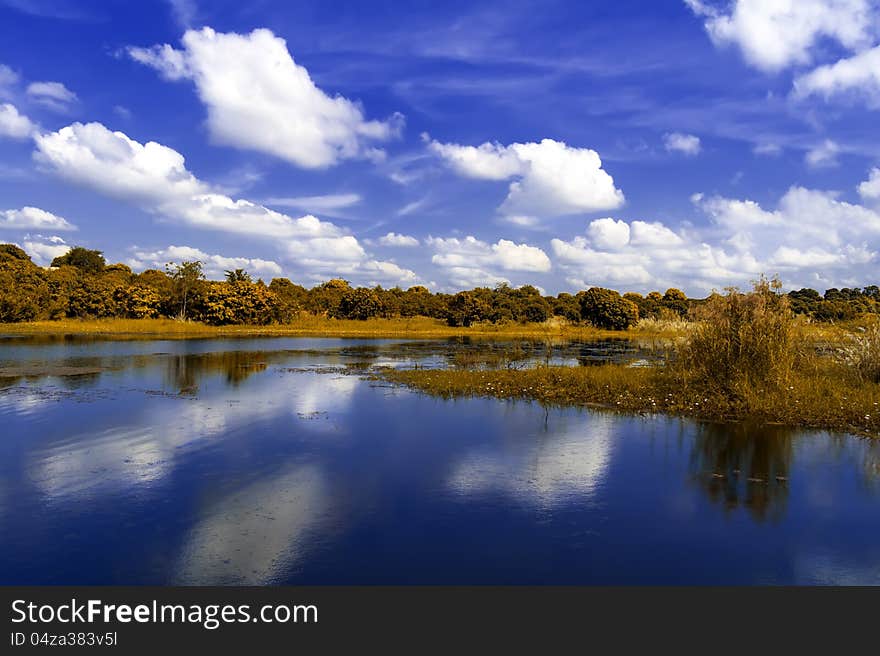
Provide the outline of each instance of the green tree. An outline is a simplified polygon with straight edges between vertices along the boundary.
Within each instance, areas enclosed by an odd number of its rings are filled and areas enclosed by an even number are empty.
[[[286,278],[275,278],[270,282],[269,289],[276,299],[276,315],[275,320],[281,323],[291,323],[303,309],[305,299],[308,293],[304,287],[295,284]]]
[[[22,249],[18,246],[13,244],[0,244],[0,262],[10,260],[19,260],[31,262],[30,256]]]
[[[581,315],[583,319],[588,321],[597,327],[614,330],[624,330],[637,323],[639,315],[637,306],[632,302],[621,297],[618,292],[608,289],[594,287],[580,294]]]
[[[170,263],[166,266],[166,272],[172,282],[172,287],[175,297],[179,302],[179,317],[186,320],[187,314],[187,304],[190,296],[193,291],[198,289],[205,277],[203,272],[202,263],[199,261],[191,261],[178,264]]]
[[[252,282],[251,276],[243,269],[236,269],[234,270],[229,270],[225,271],[226,281],[230,283],[243,282]]]
[[[97,250],[92,250],[77,246],[72,248],[64,255],[54,258],[50,265],[53,267],[59,267],[67,265],[73,266],[86,273],[99,273],[105,269],[106,262],[102,252]]]
[[[578,323],[581,319],[580,303],[578,299],[570,293],[563,292],[558,294],[552,305],[553,315],[562,317],[571,322]]]
[[[37,320],[46,316],[49,300],[49,290],[44,271],[32,263],[29,257],[22,259],[15,257],[15,252],[10,249],[7,253],[13,252],[13,256],[6,260],[0,259],[0,322],[16,322]]]
[[[114,298],[119,312],[129,318],[154,318],[159,316],[161,304],[161,299],[156,290],[146,284],[136,283],[127,287],[117,287],[114,293]]]
[[[681,317],[683,317],[687,314],[689,306],[687,296],[681,290],[674,288],[670,288],[664,293],[662,300],[663,307],[673,311]]]
[[[276,315],[275,296],[266,286],[246,281],[240,281],[232,283],[207,283],[201,292],[197,304],[198,317],[205,322],[213,325],[236,324],[264,325],[270,323]]]
[[[449,302],[447,320],[448,325],[469,327],[474,323],[486,320],[492,309],[486,301],[475,290],[460,292],[454,295]]]
[[[366,288],[346,289],[342,295],[338,306],[333,316],[340,318],[363,320],[381,315],[384,308],[378,293],[374,290]]]

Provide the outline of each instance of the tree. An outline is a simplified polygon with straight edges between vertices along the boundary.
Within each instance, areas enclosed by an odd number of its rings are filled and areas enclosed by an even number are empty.
[[[30,262],[31,260],[30,256],[22,249],[16,245],[12,244],[0,244],[0,262],[8,260],[20,260]]]
[[[673,311],[681,317],[686,316],[688,309],[688,300],[686,295],[681,290],[674,288],[670,288],[664,293],[662,300],[663,307]]]
[[[225,271],[225,275],[227,283],[244,282],[252,282],[251,276],[243,269],[236,269],[231,271],[229,270]]]
[[[270,323],[276,314],[275,297],[268,287],[248,281],[241,281],[232,283],[208,283],[198,299],[198,317],[207,323],[215,325],[232,324],[243,324],[264,325]]]
[[[581,316],[579,300],[571,294],[564,292],[558,294],[552,305],[554,316],[560,316],[571,322],[580,322]]]
[[[812,315],[821,303],[823,299],[819,292],[813,289],[807,288],[803,288],[799,290],[793,290],[788,293],[791,308],[794,313],[799,314]]]
[[[49,290],[43,270],[32,263],[29,259],[11,258],[7,260],[0,259],[0,322],[11,322],[32,321],[43,317],[46,313],[49,297]]]
[[[154,318],[160,315],[161,299],[159,294],[150,286],[140,283],[125,287],[118,287],[113,294],[119,311],[129,318]]]
[[[355,289],[349,289],[343,292],[340,302],[333,316],[340,318],[363,320],[382,314],[383,308],[383,304],[378,293],[374,290],[366,288],[357,288]]]
[[[64,255],[54,258],[50,265],[53,267],[59,267],[67,265],[73,266],[86,273],[99,273],[104,270],[106,263],[102,251],[92,250],[77,246],[73,248]]]
[[[198,287],[205,278],[200,260],[191,262],[183,262],[179,264],[169,263],[166,267],[166,272],[171,279],[174,294],[180,303],[180,310],[179,317],[186,320],[187,306],[187,302],[192,291]]]
[[[479,295],[478,290],[460,292],[454,295],[449,303],[447,318],[448,325],[453,326],[461,326],[468,327],[474,323],[485,320],[492,309],[486,301]]]
[[[614,330],[624,330],[637,323],[639,316],[637,306],[632,302],[621,297],[618,292],[608,289],[594,287],[580,294],[581,315],[583,319],[589,321],[596,327]]]
[[[274,296],[276,301],[276,313],[275,320],[281,323],[291,323],[303,308],[304,301],[308,292],[304,287],[295,284],[286,278],[274,278],[270,283],[268,288]]]

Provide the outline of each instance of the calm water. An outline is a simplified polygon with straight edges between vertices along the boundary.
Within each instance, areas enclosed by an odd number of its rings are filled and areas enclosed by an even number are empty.
[[[756,427],[707,425],[661,417],[634,417],[485,399],[442,401],[351,374],[372,366],[446,366],[461,350],[481,347],[467,343],[372,340],[269,339],[117,342],[3,340],[0,349],[0,583],[138,584],[397,583],[719,583],[880,584],[880,442],[847,436]],[[559,345],[548,355],[552,361],[638,360],[645,354],[620,343]],[[525,360],[549,357],[536,345]]]

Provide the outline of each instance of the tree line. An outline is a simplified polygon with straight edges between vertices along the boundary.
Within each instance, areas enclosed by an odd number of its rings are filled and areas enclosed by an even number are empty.
[[[341,319],[360,319],[422,316],[441,319],[451,326],[469,326],[476,323],[539,323],[558,316],[572,323],[587,322],[601,328],[625,330],[643,318],[685,319],[706,299],[691,299],[675,288],[642,295],[595,287],[573,294],[545,295],[529,284],[516,288],[503,284],[453,293],[434,293],[419,285],[407,288],[354,287],[339,277],[308,288],[284,278],[273,278],[268,284],[240,269],[227,271],[225,281],[207,281],[201,261],[169,263],[164,270],[150,269],[137,274],[124,264],[107,264],[101,251],[77,247],[54,259],[48,268],[39,267],[18,245],[0,244],[0,323],[71,318],[181,318],[213,325],[242,324],[262,325],[291,323],[302,313]],[[880,288],[873,286],[862,289],[830,289],[823,295],[805,288],[788,294],[793,311],[824,321],[847,320],[866,312],[880,313]]]

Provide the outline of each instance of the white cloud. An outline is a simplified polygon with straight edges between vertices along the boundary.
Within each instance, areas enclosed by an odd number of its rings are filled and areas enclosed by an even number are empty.
[[[173,15],[178,24],[184,28],[190,28],[198,15],[198,8],[195,0],[167,0]]]
[[[539,248],[526,244],[517,244],[509,240],[501,239],[493,244],[481,241],[472,236],[468,236],[462,239],[429,237],[424,241],[434,252],[432,263],[444,269],[451,283],[458,288],[468,288],[480,285],[492,285],[502,282],[508,282],[505,274],[520,272],[535,273],[547,273],[551,268],[551,263],[545,252]]]
[[[188,246],[172,246],[163,249],[151,251],[134,248],[127,264],[135,270],[143,270],[147,268],[154,268],[163,269],[166,264],[171,262],[196,261],[201,261],[207,277],[214,279],[222,278],[226,270],[244,269],[255,276],[279,276],[282,272],[281,266],[274,261],[257,258],[233,257],[207,253],[200,249]]]
[[[136,202],[147,211],[197,227],[255,236],[286,239],[307,239],[340,237],[343,233],[338,227],[311,216],[294,218],[246,200],[236,200],[214,191],[210,185],[198,179],[186,168],[184,157],[175,150],[155,142],[139,143],[121,132],[112,132],[100,123],[81,124],[77,123],[35,138],[37,149],[35,156],[39,164],[50,169],[69,181],[93,188],[107,195]]]
[[[830,40],[849,51],[856,51],[869,46],[876,29],[876,15],[869,0],[735,0],[722,10],[714,4],[697,0],[684,0],[694,13],[705,18],[705,27],[713,42],[719,45],[737,45],[748,63],[762,71],[775,72],[794,65],[808,65],[814,60],[813,50],[822,40]]]
[[[32,135],[36,127],[27,117],[19,113],[16,107],[8,103],[0,104],[0,138],[6,137],[16,139],[27,139]]]
[[[45,230],[71,231],[77,228],[65,219],[50,212],[34,207],[27,206],[20,209],[0,210],[0,229],[32,230],[30,229]]]
[[[754,146],[753,151],[754,155],[775,157],[782,153],[782,149],[778,144],[772,143],[762,143]]]
[[[510,183],[508,196],[499,208],[502,213],[509,216],[550,217],[619,208],[624,202],[623,193],[615,187],[613,178],[604,170],[598,152],[589,149],[569,147],[564,143],[545,138],[539,143],[516,143],[506,146],[499,144],[485,143],[477,147],[431,141],[428,147],[459,174],[471,178],[491,180],[516,179]]]
[[[408,203],[399,209],[396,213],[397,216],[408,216],[424,208],[428,203],[428,197],[425,197]]]
[[[670,152],[679,152],[688,156],[695,156],[699,154],[701,150],[701,141],[699,137],[692,135],[675,132],[664,135],[664,145],[666,150]]]
[[[150,48],[130,47],[126,51],[132,59],[140,63],[155,68],[166,80],[175,81],[191,77],[191,72],[188,67],[184,52],[176,50],[169,44],[155,45]]]
[[[24,249],[32,258],[36,263],[44,266],[48,266],[54,258],[59,257],[65,254],[70,250],[70,246],[59,236],[45,237],[41,235],[27,235],[22,246]]]
[[[17,84],[19,80],[19,75],[12,69],[4,64],[0,64],[0,97],[4,97],[11,92],[11,88]]]
[[[808,151],[805,156],[805,161],[808,166],[815,168],[833,167],[838,165],[837,157],[840,151],[838,144],[828,138],[816,146]]]
[[[225,145],[267,153],[305,168],[327,168],[345,159],[358,158],[379,159],[385,153],[371,146],[371,142],[389,140],[402,128],[402,116],[397,114],[387,121],[366,120],[361,105],[338,95],[330,96],[316,86],[305,68],[295,62],[288,51],[285,40],[266,29],[255,30],[249,34],[219,33],[207,27],[200,30],[188,30],[182,38],[183,50],[177,50],[167,44],[144,48],[129,47],[128,54],[137,61],[153,67],[169,80],[191,79],[208,111],[208,127],[214,140]]]
[[[585,235],[570,240],[552,239],[551,246],[555,260],[570,282],[580,286],[605,285],[642,292],[672,286],[683,287],[692,294],[701,294],[733,284],[746,284],[762,273],[770,275],[778,272],[789,285],[822,288],[863,284],[874,279],[880,248],[880,214],[862,206],[839,201],[836,193],[793,187],[780,200],[775,210],[767,210],[754,201],[695,195],[693,201],[710,219],[709,226],[674,230],[661,223],[629,222],[629,241],[621,221],[601,220],[591,223]]]
[[[360,195],[355,193],[294,197],[273,197],[264,200],[265,204],[269,205],[294,208],[299,210],[332,216],[338,216],[338,211],[352,207],[361,203],[362,199]]]
[[[100,123],[81,124],[76,123],[54,132],[36,136],[35,158],[39,164],[71,182],[94,189],[106,195],[133,202],[143,209],[164,219],[195,227],[270,240],[307,275],[347,273],[353,276],[397,273],[407,279],[415,273],[371,260],[356,238],[334,224],[309,215],[295,218],[244,199],[237,200],[218,192],[210,185],[198,179],[186,168],[184,157],[175,150],[156,142],[138,143],[121,132],[112,132]]]
[[[29,98],[35,102],[55,111],[63,113],[69,109],[70,105],[74,103],[78,100],[77,95],[60,82],[48,81],[44,82],[34,82],[28,85],[26,92]]]
[[[588,234],[592,242],[600,248],[604,250],[617,250],[627,245],[630,240],[630,225],[623,221],[610,218],[603,218],[592,221],[588,227]]]
[[[420,242],[414,237],[402,234],[391,232],[389,232],[378,240],[380,245],[392,247],[414,247],[419,246]]]
[[[812,95],[819,95],[827,100],[835,96],[849,96],[865,101],[872,109],[880,108],[880,45],[872,49],[861,52],[850,58],[842,59],[833,64],[821,66],[797,78],[794,83],[794,94],[796,98],[805,98]]]
[[[858,187],[858,192],[863,199],[870,201],[880,201],[880,168],[873,168],[870,173],[869,179],[861,183]]]

